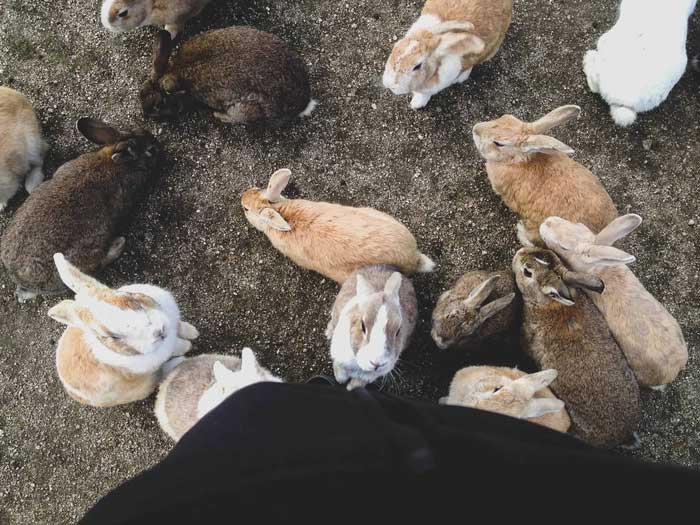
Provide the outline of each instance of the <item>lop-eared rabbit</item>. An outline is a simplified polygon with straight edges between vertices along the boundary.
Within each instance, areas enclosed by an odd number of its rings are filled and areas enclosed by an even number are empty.
[[[604,283],[595,275],[568,271],[552,251],[536,248],[522,248],[515,255],[513,265],[516,281],[523,297],[523,317],[522,336],[524,349],[542,369],[556,369],[559,377],[551,385],[552,391],[565,403],[572,422],[572,434],[595,446],[611,447],[624,443],[633,437],[640,418],[640,397],[638,384],[621,350],[613,338],[603,317],[585,293],[576,293],[576,287],[600,293],[604,291]]]
[[[135,203],[153,178],[161,159],[162,149],[157,140],[146,130],[120,131],[102,121],[82,117],[77,124],[78,130],[91,141],[103,146],[100,150],[84,154],[60,167],[51,179],[38,187],[18,210],[3,236],[0,257],[10,276],[17,285],[16,296],[22,302],[40,295],[54,295],[66,290],[52,261],[53,253],[62,253],[83,272],[92,273],[114,261],[123,251],[125,240],[118,232],[130,217]]]
[[[577,271],[594,273],[605,282],[605,291],[601,294],[589,293],[590,297],[604,316],[613,335],[623,351],[640,384],[649,387],[661,387],[673,381],[688,362],[688,349],[680,326],[668,310],[651,295],[626,265],[635,262],[635,257],[612,246],[617,241],[636,229],[643,221],[638,215],[628,214],[613,221],[597,235],[582,224],[576,224],[557,217],[549,217],[540,228],[541,235],[548,247],[554,251],[572,268]]]
[[[303,59],[277,36],[248,27],[237,26],[209,31],[196,36],[183,43],[175,57],[170,61],[172,49],[171,37],[167,31],[158,32],[151,78],[142,86],[140,97],[144,116],[158,120],[177,118],[198,103],[214,111],[214,116],[226,124],[281,125],[297,118],[309,116],[317,104],[312,100],[307,69]]]
[[[9,201],[23,184],[28,193],[32,193],[44,180],[44,175],[42,170],[44,157],[48,147],[43,139],[39,122],[30,101],[22,94],[14,90],[0,86],[0,213],[5,209]]]
[[[160,385],[155,405],[155,413],[162,430],[176,442],[203,417],[236,391],[258,382],[281,382],[281,379],[275,376],[268,370],[259,365],[251,348],[244,348],[240,358],[227,355],[205,354],[190,358],[178,358],[179,362],[175,362]]]
[[[625,127],[632,125],[636,121],[638,113],[652,110],[664,102],[687,68],[686,42],[688,29],[688,19],[696,5],[696,0],[677,0],[662,2],[655,0],[621,0],[617,23],[597,41],[597,50],[589,50],[584,56],[583,67],[591,91],[599,94],[609,104],[612,117],[616,124]]]
[[[484,410],[522,419],[565,433],[570,429],[571,421],[566,411],[564,402],[556,398],[548,387],[557,377],[556,370],[546,370],[532,374],[527,374],[516,369],[490,366],[473,366],[462,369],[456,373],[451,383],[448,396],[441,399],[440,404],[469,407]]]
[[[366,266],[385,264],[396,266],[402,273],[409,275],[418,272],[432,272],[435,264],[426,256],[419,252],[415,238],[405,226],[387,214],[370,208],[357,208],[322,202],[283,198],[282,193],[289,182],[291,172],[286,168],[273,173],[266,190],[255,187],[248,189],[242,196],[241,201],[246,217],[250,224],[267,236],[274,247],[301,267],[315,271],[341,284],[355,271]]]
[[[495,335],[502,334],[514,329],[520,316],[521,300],[511,271],[490,272],[486,271],[472,271],[461,277],[452,288],[441,295],[432,314],[432,338],[440,349],[455,347],[472,347]]]
[[[473,129],[473,139],[480,154],[486,161],[486,170],[493,189],[510,209],[520,216],[518,227],[518,237],[523,246],[545,246],[539,235],[539,226],[548,216],[560,216],[576,222],[584,223],[597,233],[618,215],[614,203],[599,180],[586,168],[569,157],[575,151],[557,139],[543,134],[559,125],[578,117],[581,108],[574,106],[562,106],[532,123],[524,122],[511,115],[505,115],[496,120],[477,124]]]
[[[113,32],[121,32],[149,25],[164,26],[173,39],[183,29],[186,22],[201,13],[210,0],[104,0],[101,9],[101,21],[104,27]]]
[[[331,319],[326,330],[326,335],[331,343],[331,355],[335,377],[338,382],[347,385],[348,390],[364,386],[391,373],[411,339],[417,319],[417,301],[412,283],[394,267],[386,265],[377,265],[363,268],[349,276],[341,288],[332,309]]]
[[[416,109],[425,107],[433,95],[456,83],[465,82],[470,76],[473,67],[494,57],[501,47],[512,19],[512,0],[427,0],[420,16],[403,38],[396,43],[386,64],[383,79],[383,85],[397,95],[412,94],[411,108]]]
[[[95,407],[109,407],[141,400],[149,396],[155,389],[161,378],[162,367],[174,356],[182,356],[192,348],[191,340],[198,338],[198,332],[192,325],[181,321],[179,309],[173,296],[165,290],[151,285],[129,285],[113,290],[87,275],[68,262],[61,253],[54,256],[57,269],[64,282],[76,295],[74,300],[64,300],[49,310],[48,315],[55,320],[68,326],[58,342],[56,353],[56,365],[59,378],[69,396],[81,403]]]

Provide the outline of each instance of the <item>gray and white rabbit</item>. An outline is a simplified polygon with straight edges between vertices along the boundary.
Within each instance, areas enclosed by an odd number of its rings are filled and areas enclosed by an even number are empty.
[[[417,302],[412,282],[390,265],[376,265],[362,268],[351,275],[342,286],[333,306],[331,318],[326,331],[326,336],[332,342],[330,351],[336,380],[342,384],[347,383],[348,390],[367,385],[388,374],[393,370],[401,354],[409,344],[417,320]]]
[[[131,215],[134,205],[153,177],[160,162],[162,149],[158,141],[146,130],[121,131],[96,119],[82,118],[77,123],[78,130],[91,141],[103,146],[100,150],[87,153],[61,166],[50,180],[40,185],[18,210],[3,235],[0,257],[10,276],[17,284],[17,297],[21,302],[36,296],[61,293],[65,288],[53,263],[53,253],[63,253],[70,262],[86,273],[92,273],[116,259],[124,249],[125,238],[119,235],[119,228]]]

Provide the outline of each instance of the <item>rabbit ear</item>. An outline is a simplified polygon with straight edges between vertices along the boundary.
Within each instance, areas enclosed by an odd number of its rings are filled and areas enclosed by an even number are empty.
[[[356,277],[356,293],[357,297],[361,298],[365,298],[375,293],[374,290],[364,277],[359,274]]]
[[[599,245],[611,246],[618,240],[626,236],[637,228],[642,224],[642,219],[639,215],[633,214],[628,214],[614,220],[597,235],[595,241]]]
[[[466,306],[470,308],[477,308],[483,304],[494,290],[498,280],[500,279],[500,276],[496,275],[489,278],[471,292],[465,301]]]
[[[385,285],[384,292],[387,296],[398,299],[401,286],[402,282],[402,274],[398,272],[394,272],[387,281]]]
[[[167,72],[170,56],[172,52],[172,39],[170,33],[165,30],[161,30],[157,35],[154,50],[153,70],[152,79],[155,83]]]
[[[550,154],[563,153],[567,155],[573,155],[574,151],[571,147],[556,139],[545,135],[530,135],[525,141],[518,146],[518,149],[525,153],[537,153]]]
[[[53,258],[61,280],[72,290],[77,294],[82,293],[93,295],[99,291],[105,291],[110,289],[95,279],[87,275],[68,262],[61,253],[56,253]]]
[[[241,371],[245,374],[258,375],[258,363],[254,353],[251,348],[243,348],[241,355]]]
[[[280,169],[271,176],[267,189],[262,194],[263,197],[271,202],[278,202],[283,200],[282,192],[288,184],[290,179],[291,173],[290,169]]]
[[[610,246],[602,246],[594,245],[589,248],[588,255],[592,262],[595,264],[606,266],[617,266],[623,264],[630,264],[636,262],[636,257],[621,250]]]
[[[512,382],[507,388],[517,392],[521,396],[524,398],[532,398],[535,394],[537,392],[550,385],[557,377],[557,371],[553,369],[546,370],[524,376]]]
[[[545,295],[549,297],[553,300],[567,306],[572,306],[576,303],[572,299],[568,290],[563,283],[558,289],[553,286],[546,286],[541,289],[541,292]]]
[[[220,383],[228,383],[232,377],[235,377],[235,373],[223,365],[220,361],[216,361],[213,366],[212,372],[215,382]]]
[[[264,208],[259,215],[260,220],[265,224],[276,230],[284,232],[288,232],[292,230],[291,226],[287,222],[277,211],[271,208]]]
[[[556,109],[534,122],[530,124],[532,131],[539,134],[544,133],[552,129],[578,117],[581,112],[581,107],[574,105],[566,105]]]
[[[520,417],[526,419],[539,417],[549,413],[555,413],[561,411],[565,406],[564,402],[558,399],[548,398],[536,398],[529,401]]]
[[[515,292],[491,302],[482,307],[479,312],[480,317],[482,322],[488,319],[504,309],[511,304],[515,297]]]
[[[84,328],[85,324],[80,314],[86,311],[86,309],[78,306],[76,302],[72,300],[65,300],[52,307],[48,312],[49,317],[62,324],[80,328]]]
[[[604,282],[594,274],[588,273],[565,271],[562,276],[564,283],[569,286],[577,288],[582,288],[593,291],[597,293],[602,293],[605,289]]]
[[[100,120],[87,117],[82,117],[76,122],[76,127],[80,133],[93,143],[100,145],[116,144],[121,138],[121,134],[119,131]]]
[[[436,35],[449,32],[456,31],[473,31],[475,27],[472,22],[460,21],[450,21],[441,23],[431,31]]]
[[[485,48],[485,42],[479,37],[470,33],[446,33],[440,37],[438,45],[435,51],[435,56],[440,57],[452,54],[463,55],[482,53]]]

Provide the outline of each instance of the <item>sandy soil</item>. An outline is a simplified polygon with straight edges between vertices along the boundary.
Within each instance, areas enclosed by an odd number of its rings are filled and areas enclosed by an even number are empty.
[[[688,72],[661,109],[642,116],[635,127],[626,131],[613,126],[606,105],[588,91],[580,65],[583,54],[615,19],[615,2],[600,0],[516,0],[515,19],[502,52],[491,62],[475,70],[470,82],[436,97],[425,112],[410,111],[407,100],[381,89],[380,74],[392,44],[418,15],[421,1],[245,0],[215,1],[187,29],[184,37],[215,27],[246,23],[282,36],[306,58],[320,107],[310,120],[283,130],[249,131],[224,125],[202,113],[175,124],[144,123],[160,137],[169,154],[160,180],[138,208],[127,236],[127,251],[102,277],[109,285],[150,281],[173,290],[185,314],[203,333],[194,351],[238,353],[245,344],[254,347],[263,363],[292,382],[331,370],[324,330],[337,285],[294,266],[271,248],[267,240],[244,221],[238,195],[254,182],[264,182],[275,169],[288,166],[294,173],[293,195],[357,205],[369,205],[391,213],[411,228],[422,250],[439,262],[439,272],[414,279],[422,311],[416,337],[401,366],[401,378],[385,388],[404,396],[434,400],[444,394],[452,374],[462,363],[519,362],[517,352],[505,353],[487,348],[477,355],[439,352],[429,338],[430,313],[437,296],[466,270],[507,267],[517,246],[513,216],[492,192],[470,137],[471,125],[507,112],[532,119],[561,104],[576,103],[584,109],[580,120],[555,132],[577,150],[576,157],[600,177],[620,209],[641,214],[646,222],[624,246],[639,257],[635,269],[642,281],[679,319],[691,348],[691,361],[679,380],[663,393],[643,392],[642,448],[632,454],[648,460],[700,466],[700,374],[698,359],[700,309],[699,212],[697,202],[700,113],[697,73]],[[10,280],[0,271],[0,523],[73,523],[99,496],[164,456],[171,446],[152,415],[153,399],[109,411],[78,406],[65,395],[54,372],[54,344],[63,329],[45,315],[53,300],[17,305]],[[93,147],[73,129],[77,117],[90,114],[125,126],[142,120],[136,93],[149,68],[153,27],[113,37],[99,26],[97,0],[0,0],[0,83],[25,92],[37,106],[50,147],[46,173]],[[691,21],[690,53],[700,52],[698,16]],[[0,217],[0,233],[26,196],[22,193]]]

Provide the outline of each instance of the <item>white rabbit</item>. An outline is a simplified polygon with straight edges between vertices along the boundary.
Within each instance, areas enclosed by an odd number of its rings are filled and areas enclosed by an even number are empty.
[[[23,183],[28,193],[32,193],[35,188],[44,181],[44,175],[42,169],[44,156],[48,148],[42,137],[40,126],[32,105],[26,97],[17,91],[4,87],[0,87],[0,212],[6,208],[8,202],[16,193]]]
[[[590,50],[585,54],[583,66],[591,91],[600,94],[611,107],[611,115],[618,125],[625,127],[634,123],[638,113],[649,111],[663,103],[685,71],[687,65],[686,42],[689,18],[696,5],[696,0],[622,0],[619,10],[619,17],[615,25],[597,41],[597,50]]]
[[[164,26],[174,39],[179,31],[183,29],[186,21],[198,15],[210,0],[104,0],[101,9],[101,20],[104,27],[114,32],[121,32],[148,25],[155,25]]]
[[[65,300],[49,310],[49,316],[68,327],[58,342],[56,360],[58,375],[68,394],[81,403],[97,407],[108,407],[144,399],[154,391],[160,379],[161,368],[171,357],[183,355],[191,348],[191,341],[200,335],[193,326],[180,320],[180,313],[174,298],[169,292],[151,285],[130,285],[113,290],[85,274],[72,265],[60,254],[55,254],[54,261],[64,283],[76,293],[75,300]]]
[[[673,381],[688,362],[688,349],[680,326],[670,313],[649,293],[626,265],[635,261],[635,257],[611,246],[637,228],[643,220],[638,215],[628,214],[613,221],[597,235],[582,224],[576,224],[557,217],[550,217],[540,226],[540,234],[549,248],[554,251],[575,271],[593,273],[602,279],[605,284],[605,290],[602,294],[588,293],[590,297],[604,316],[612,333],[625,355],[641,386],[660,387]]]
[[[259,365],[251,348],[244,348],[240,358],[226,355],[206,354],[181,360],[167,375],[160,386],[155,406],[155,413],[161,427],[173,440],[177,441],[204,416],[236,391],[259,382],[282,382],[281,379]]]
[[[557,377],[557,370],[546,370],[529,375],[516,369],[488,366],[473,366],[462,369],[456,373],[451,383],[448,396],[440,400],[440,404],[464,406],[498,413],[530,421],[566,433],[572,424],[564,406],[564,402],[560,400],[547,388]]]

